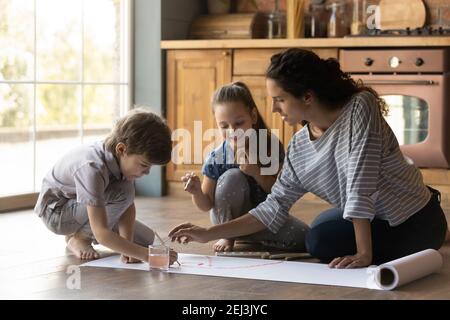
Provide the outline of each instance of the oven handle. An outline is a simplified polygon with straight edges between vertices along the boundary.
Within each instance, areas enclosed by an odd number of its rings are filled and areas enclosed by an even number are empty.
[[[431,85],[438,85],[438,81],[428,80],[363,80],[364,84],[373,85],[426,85],[424,86]]]

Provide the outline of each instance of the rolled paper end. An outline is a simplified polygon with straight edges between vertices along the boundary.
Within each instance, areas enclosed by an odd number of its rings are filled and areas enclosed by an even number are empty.
[[[399,276],[397,270],[393,267],[389,265],[385,266],[380,266],[377,273],[375,277],[375,281],[379,288],[383,289],[384,290],[392,290],[398,286],[399,280]]]

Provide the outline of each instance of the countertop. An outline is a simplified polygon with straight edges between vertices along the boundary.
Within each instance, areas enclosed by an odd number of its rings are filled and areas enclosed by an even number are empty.
[[[450,36],[425,36],[423,37],[356,37],[334,38],[317,38],[313,39],[309,38],[289,39],[254,39],[232,40],[171,40],[161,41],[161,49],[221,49],[252,48],[283,48],[294,47],[317,48],[362,48],[373,47],[392,47],[397,48],[402,47],[450,47]]]

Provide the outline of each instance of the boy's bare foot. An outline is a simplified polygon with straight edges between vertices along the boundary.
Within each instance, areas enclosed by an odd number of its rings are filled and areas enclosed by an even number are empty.
[[[79,238],[74,236],[70,237],[66,237],[67,247],[74,255],[82,260],[87,260],[98,259],[100,256],[97,251],[95,251],[91,244],[91,240]]]
[[[234,240],[222,239],[221,239],[215,243],[213,247],[213,249],[217,252],[232,251],[234,246]]]

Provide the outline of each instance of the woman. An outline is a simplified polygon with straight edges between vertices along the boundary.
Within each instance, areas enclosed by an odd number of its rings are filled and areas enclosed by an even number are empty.
[[[273,112],[279,112],[284,121],[291,125],[300,123],[304,126],[291,140],[282,170],[266,201],[245,215],[228,223],[206,229],[188,224],[179,225],[168,234],[175,240],[188,242],[193,240],[203,242],[222,237],[236,237],[260,231],[266,228],[275,233],[283,226],[291,206],[307,192],[311,192],[336,207],[319,215],[313,223],[312,228],[306,237],[306,245],[309,252],[332,267],[341,268],[364,267],[373,264],[378,264],[429,248],[438,249],[443,244],[447,229],[447,223],[439,202],[439,192],[424,185],[420,171],[407,163],[401,153],[397,140],[382,115],[387,111],[385,103],[372,89],[355,82],[341,70],[338,62],[333,59],[323,60],[312,52],[300,49],[291,49],[273,56],[266,75],[267,91],[273,99]]]

